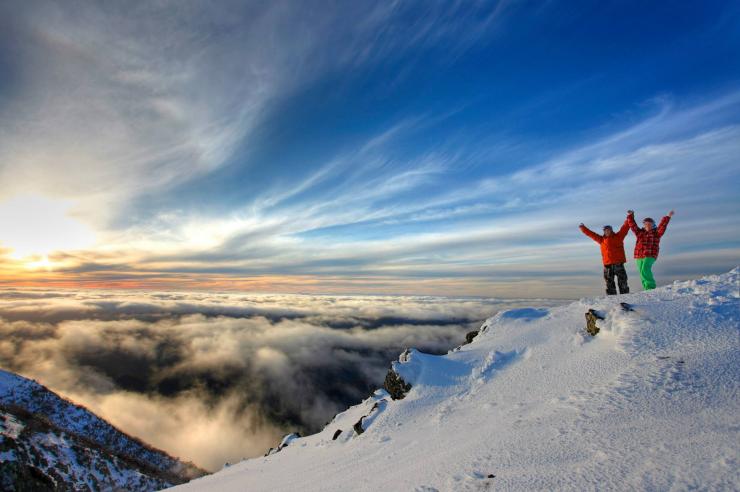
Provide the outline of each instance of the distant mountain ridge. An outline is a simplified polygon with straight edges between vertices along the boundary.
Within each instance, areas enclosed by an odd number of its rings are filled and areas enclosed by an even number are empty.
[[[207,473],[191,463],[185,463],[123,432],[85,408],[58,395],[37,382],[7,371],[0,370],[0,489],[5,490],[30,490],[26,487],[31,483],[33,490],[55,489],[62,490],[157,490],[188,481]]]

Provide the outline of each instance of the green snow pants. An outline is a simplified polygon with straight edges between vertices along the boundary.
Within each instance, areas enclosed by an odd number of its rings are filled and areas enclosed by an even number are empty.
[[[642,284],[644,290],[650,290],[656,288],[656,283],[652,271],[652,267],[656,260],[656,258],[648,257],[643,258],[639,258],[635,260],[638,271],[639,272]]]

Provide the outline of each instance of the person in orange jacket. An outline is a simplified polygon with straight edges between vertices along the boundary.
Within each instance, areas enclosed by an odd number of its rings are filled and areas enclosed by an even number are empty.
[[[624,265],[626,262],[626,257],[624,247],[624,239],[629,231],[629,225],[626,220],[619,231],[615,233],[610,225],[603,226],[603,235],[600,235],[590,230],[582,222],[579,227],[581,231],[600,245],[604,269],[603,273],[606,284],[606,295],[617,295],[617,289],[614,278],[616,276],[620,294],[625,294],[629,293],[628,279]]]

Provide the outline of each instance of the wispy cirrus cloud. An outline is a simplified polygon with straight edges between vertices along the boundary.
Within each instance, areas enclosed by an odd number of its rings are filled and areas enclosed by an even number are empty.
[[[464,43],[464,29],[480,22],[474,17],[481,7],[468,9],[465,2],[424,6],[424,15],[410,23],[402,15],[413,5],[360,3],[318,12],[311,4],[228,2],[208,6],[197,2],[134,3],[125,6],[11,2],[3,5],[5,21],[9,71],[13,72],[4,106],[0,161],[0,198],[26,190],[56,194],[79,201],[78,214],[88,219],[115,219],[120,207],[143,192],[157,190],[190,180],[229,163],[237,151],[249,150],[252,133],[272,103],[315,80],[329,70],[370,63],[441,38]],[[350,17],[358,20],[350,25],[345,22]]]
[[[337,157],[303,180],[298,180],[281,194],[273,189],[227,219],[205,218],[183,225],[179,216],[163,229],[176,232],[133,260],[124,256],[100,268],[100,279],[118,270],[124,274],[135,263],[135,272],[154,274],[258,277],[262,275],[307,276],[315,279],[348,276],[378,279],[387,289],[410,289],[414,278],[466,278],[473,294],[497,287],[485,278],[512,278],[510,272],[532,270],[560,285],[582,282],[587,273],[578,267],[584,257],[594,256],[593,245],[582,239],[573,224],[622,221],[626,207],[654,216],[673,208],[680,210],[666,242],[667,251],[699,251],[714,244],[728,244],[724,268],[730,268],[736,260],[737,221],[727,212],[737,204],[734,189],[738,176],[731,157],[739,152],[740,131],[736,126],[706,127],[737,109],[738,98],[733,94],[699,106],[679,109],[659,105],[657,113],[627,128],[553,157],[538,165],[448,187],[448,178],[468,156],[438,152],[409,161],[393,159],[394,144],[415,131],[414,125],[395,126],[352,153]],[[94,257],[82,267],[72,267],[69,271],[96,275]],[[204,233],[212,242],[199,247],[185,235]],[[709,223],[705,217],[712,216],[712,229],[699,237],[692,231]],[[702,190],[712,189],[712,201],[700,200]],[[315,288],[297,280],[295,289]],[[139,230],[141,236],[152,242],[152,235]],[[355,289],[357,284],[347,281],[345,289]],[[541,284],[540,296],[549,288]],[[569,296],[579,293],[565,288]]]
[[[0,112],[0,212],[13,196],[35,193],[54,198],[51,207],[72,203],[66,215],[94,230],[95,243],[71,249],[47,234],[28,237],[40,250],[21,259],[11,236],[0,240],[10,251],[0,255],[0,268],[7,283],[24,284],[373,292],[422,292],[543,296],[559,285],[562,297],[590,293],[600,280],[582,266],[582,258],[598,257],[573,224],[619,222],[626,207],[654,215],[678,209],[665,249],[688,254],[722,250],[724,261],[701,262],[709,272],[732,267],[737,260],[737,186],[738,92],[714,89],[692,97],[673,96],[669,90],[656,91],[588,117],[567,106],[581,104],[572,87],[598,94],[596,83],[625,88],[613,70],[563,76],[546,87],[511,93],[511,76],[526,88],[538,79],[521,60],[539,54],[543,46],[521,33],[541,34],[570,53],[576,49],[548,30],[570,25],[572,15],[538,26],[549,6],[532,12],[512,2],[453,2],[357,3],[321,8],[324,3],[179,3],[116,5],[5,3],[0,62],[8,66]],[[564,113],[545,133],[534,131],[556,111]],[[20,224],[29,222],[21,212],[13,219]],[[38,222],[32,231],[53,230]],[[577,128],[568,134],[557,127],[570,125]],[[583,130],[581,119],[597,123]]]

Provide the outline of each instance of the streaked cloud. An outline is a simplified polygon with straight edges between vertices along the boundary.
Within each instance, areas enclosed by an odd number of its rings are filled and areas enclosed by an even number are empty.
[[[6,285],[220,289],[307,292],[423,293],[511,296],[580,296],[600,289],[598,252],[574,227],[582,221],[594,226],[621,221],[627,207],[652,217],[677,209],[657,267],[660,279],[728,270],[740,261],[737,185],[740,93],[725,84],[700,85],[691,93],[646,87],[625,101],[610,103],[600,90],[628,91],[634,83],[606,57],[573,56],[595,65],[588,73],[554,70],[541,60],[524,65],[519,61],[540,48],[540,34],[551,40],[553,53],[579,51],[551,31],[574,21],[549,4],[532,11],[514,2],[355,2],[326,8],[321,2],[136,3],[125,6],[12,2],[3,5],[0,62],[7,66],[0,109],[0,207],[3,221],[25,222],[37,247],[21,249],[22,235],[4,227],[7,237],[0,236],[0,281]],[[58,205],[53,213],[27,220],[11,212],[32,198]],[[63,224],[74,224],[84,241],[37,240]],[[644,44],[667,67],[652,67],[656,77],[673,69],[669,56]],[[723,22],[696,30],[721,39]],[[583,98],[600,95],[603,106],[580,109]],[[726,19],[736,14],[708,9],[706,15]],[[520,85],[528,87],[515,92],[508,77],[521,77]],[[692,257],[698,264],[677,266],[679,257]],[[551,84],[538,83],[545,74],[554,78]],[[629,63],[643,67],[635,54]]]

